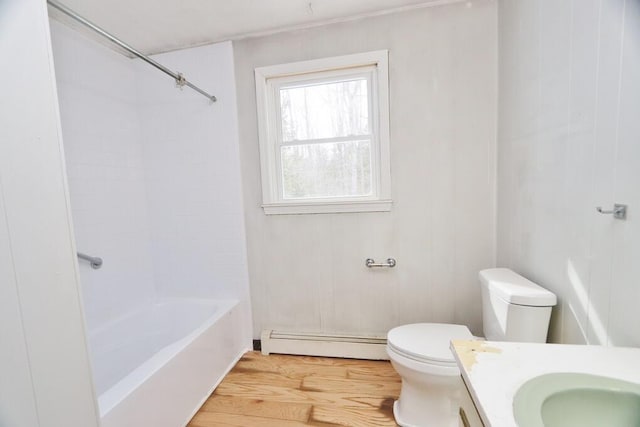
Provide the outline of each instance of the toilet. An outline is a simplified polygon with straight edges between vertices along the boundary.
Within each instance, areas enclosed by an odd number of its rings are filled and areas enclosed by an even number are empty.
[[[387,335],[387,353],[394,368],[402,378],[400,398],[394,403],[393,411],[396,422],[403,427],[460,427],[459,409],[464,386],[450,347],[450,340],[469,340],[475,338],[465,325],[433,323],[418,323],[395,327]],[[479,271],[482,300],[483,330],[486,339],[494,341],[545,342],[547,334],[552,307],[556,305],[556,295],[505,267]]]

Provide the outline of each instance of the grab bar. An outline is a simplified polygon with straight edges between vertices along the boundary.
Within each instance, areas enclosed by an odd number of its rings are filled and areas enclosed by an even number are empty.
[[[368,268],[377,267],[387,267],[392,268],[396,266],[396,260],[392,258],[388,258],[386,263],[376,263],[374,259],[369,258],[365,260],[365,264]]]
[[[95,257],[79,252],[77,252],[77,257],[82,260],[88,261],[93,269],[98,269],[102,267],[103,261],[100,257]]]

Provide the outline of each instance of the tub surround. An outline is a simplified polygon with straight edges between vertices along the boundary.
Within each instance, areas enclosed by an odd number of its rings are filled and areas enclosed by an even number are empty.
[[[230,42],[187,49],[154,56],[161,64],[180,70],[219,96],[219,102],[212,105],[192,92],[175,90],[162,73],[156,73],[148,65],[113,52],[60,23],[52,21],[53,58],[55,62],[74,232],[78,249],[105,259],[101,270],[93,270],[85,262],[79,265],[84,311],[96,393],[102,427],[125,427],[143,425],[170,427],[185,425],[234,363],[250,346],[251,324],[238,150],[232,49]],[[66,423],[75,426],[89,423]]]
[[[451,347],[463,378],[485,427],[508,427],[516,425],[512,407],[514,395],[525,382],[540,375],[558,372],[584,373],[609,377],[640,384],[640,370],[636,367],[640,356],[640,349],[632,348],[574,345],[521,343],[507,342],[473,341],[452,341]]]
[[[75,236],[78,250],[103,257],[104,265],[98,272],[85,263],[79,265],[88,332],[163,298],[242,299],[248,303],[249,297],[237,137],[232,52],[230,43],[222,43],[158,55],[153,58],[170,67],[179,69],[219,95],[220,101],[213,106],[196,94],[177,90],[160,74],[141,61],[128,59],[88,39],[61,23],[51,21],[53,50],[60,101],[61,118]],[[245,330],[250,328],[249,313]]]

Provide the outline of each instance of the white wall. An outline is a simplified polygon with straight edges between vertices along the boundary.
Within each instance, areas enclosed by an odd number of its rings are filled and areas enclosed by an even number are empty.
[[[39,426],[35,399],[24,333],[24,327],[20,311],[20,304],[19,293],[15,277],[16,273],[13,264],[13,256],[10,241],[10,234],[7,224],[4,197],[0,197],[0,284],[0,338],[2,345],[0,353],[0,364],[3,381],[0,387],[0,425],[13,426]],[[3,195],[2,183],[0,180],[0,195]]]
[[[0,72],[5,83],[0,103],[0,425],[15,427],[62,427],[75,426],[98,427],[97,409],[93,391],[80,302],[78,277],[66,182],[47,14],[45,2],[36,0],[9,0],[0,3],[0,57],[5,65]]]
[[[137,92],[137,70],[134,61],[86,38],[61,23],[51,21],[52,38],[59,93],[61,116],[77,248],[84,253],[103,258],[104,264],[100,270],[93,270],[87,262],[80,262],[81,278],[87,322],[90,330],[151,300],[155,295],[153,262],[150,249],[150,232],[142,139]]]
[[[248,298],[248,278],[240,176],[235,85],[232,48],[231,43],[227,42],[158,55],[153,58],[172,69],[184,73],[189,80],[217,96],[218,102],[211,104],[207,99],[187,88],[179,91],[168,76],[150,69],[148,64],[137,62],[138,101],[147,181],[147,192],[152,230],[152,249],[154,262],[156,289],[161,296],[223,297]]]
[[[93,270],[84,262],[81,267],[87,317],[90,330],[157,298],[172,297],[236,298],[243,300],[245,324],[241,333],[249,343],[249,291],[240,179],[234,71],[231,43],[223,43],[159,55],[154,58],[168,67],[183,72],[190,80],[218,96],[219,102],[212,104],[205,98],[187,88],[178,90],[171,78],[138,60],[132,60],[112,51],[57,22],[53,22],[54,52],[60,90],[60,99],[74,221],[79,250],[103,257],[105,265],[99,270]]]
[[[475,333],[482,333],[477,271],[494,265],[494,172],[496,108],[497,26],[496,4],[490,0],[480,0],[412,11],[234,42],[242,167],[255,337],[265,328],[329,332],[382,333],[399,324],[418,321],[455,322],[469,325]],[[389,49],[390,76],[392,184],[393,209],[388,213],[366,213],[265,216],[262,209],[258,139],[253,71],[256,67],[374,50]],[[363,263],[368,256],[380,260],[396,257],[398,266],[391,270],[368,270]]]
[[[512,268],[558,294],[560,301],[552,319],[551,340],[558,342],[639,346],[640,342],[638,302],[640,298],[640,266],[637,261],[640,256],[640,122],[637,118],[640,105],[640,4],[634,0],[570,0],[554,1],[511,0],[499,2],[500,59],[498,173],[498,264]],[[629,204],[628,221],[618,221],[594,211],[596,206],[611,208],[614,202]]]
[[[168,76],[149,68],[148,64],[137,61],[138,116],[141,126],[146,185],[151,231],[151,250],[153,261],[156,293],[158,297],[234,298],[240,300],[242,322],[234,332],[250,349],[251,331],[251,308],[239,154],[237,108],[232,47],[230,41],[152,56],[159,62],[173,70],[181,72],[192,82],[217,97],[218,101],[213,104],[204,97],[187,88],[179,91]]]

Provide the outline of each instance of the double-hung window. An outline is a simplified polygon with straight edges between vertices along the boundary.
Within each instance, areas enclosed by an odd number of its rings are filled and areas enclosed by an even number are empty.
[[[255,72],[256,82],[264,211],[268,214],[386,211],[391,207],[390,184],[387,50],[259,68]]]

